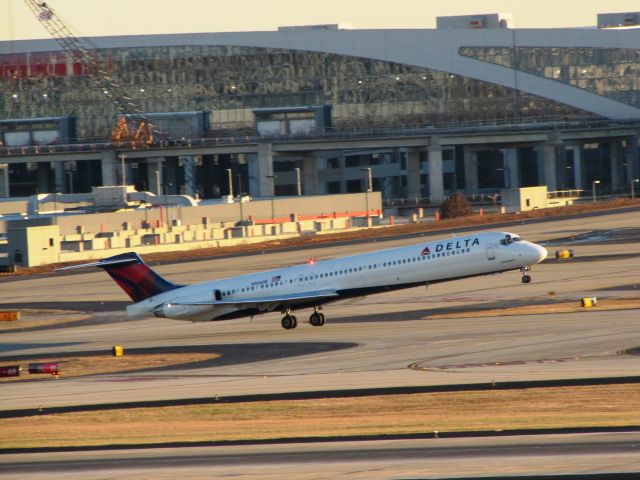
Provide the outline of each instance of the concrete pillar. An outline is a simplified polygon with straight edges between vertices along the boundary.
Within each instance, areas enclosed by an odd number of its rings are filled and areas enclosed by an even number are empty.
[[[182,156],[181,159],[183,165],[184,171],[184,194],[193,197],[195,196],[196,188],[195,161],[194,156]]]
[[[583,153],[582,144],[573,144],[573,159],[574,181],[575,189],[582,190],[584,189],[583,160]]]
[[[626,149],[625,151],[627,167],[627,178],[628,182],[632,181],[640,178],[640,157],[638,148],[638,144],[639,136],[633,136],[626,139]]]
[[[50,164],[47,162],[39,162],[37,165],[38,193],[49,193],[50,187],[49,188],[50,178]]]
[[[618,192],[624,188],[624,152],[620,140],[612,140],[610,143],[610,156],[611,178],[611,188],[612,192]]]
[[[147,183],[149,191],[157,195],[161,195],[162,193],[163,176],[162,173],[162,165],[164,161],[164,157],[160,157],[158,158],[149,160],[147,163]]]
[[[555,144],[547,143],[538,148],[538,163],[542,168],[542,183],[547,186],[548,191],[554,191],[558,190],[557,185],[557,153]]]
[[[504,182],[505,188],[519,188],[519,170],[518,149],[515,148],[502,149],[503,156],[504,176]]]
[[[312,153],[306,153],[303,158],[302,169],[302,191],[304,195],[316,195],[318,192],[318,179],[316,161],[315,155]]]
[[[418,150],[412,149],[407,152],[407,168],[406,172],[407,176],[407,195],[408,199],[421,198],[421,190],[420,151]]]
[[[54,163],[54,193],[62,193],[66,192],[66,174],[64,166],[64,162],[60,161]]]
[[[253,162],[250,162],[249,170],[250,180],[250,192],[251,196],[260,197],[269,197],[274,195],[274,189],[275,179],[268,177],[273,175],[273,159],[272,144],[268,143],[259,143],[257,156]]]
[[[10,197],[9,180],[9,164],[0,164],[0,197]]]
[[[465,183],[465,189],[467,194],[474,194],[478,192],[478,178],[477,157],[477,153],[469,147],[464,147],[464,161]]]
[[[557,153],[557,186],[558,190],[565,190],[569,188],[570,183],[568,178],[567,159],[567,155],[566,148],[564,144],[558,144],[556,149]]]
[[[346,182],[347,184],[346,177],[346,160],[345,156],[343,152],[341,152],[338,158],[339,164],[340,179],[339,177],[340,185],[340,193],[346,193],[347,191]]]
[[[102,186],[113,186],[117,184],[116,175],[116,152],[114,151],[109,150],[101,152],[101,162],[102,182]],[[57,180],[57,163],[56,166],[56,185],[58,185]]]
[[[432,140],[432,145],[428,147],[428,170],[430,202],[434,204],[441,204],[444,200],[443,166],[442,161],[442,150],[439,142],[436,138]]]

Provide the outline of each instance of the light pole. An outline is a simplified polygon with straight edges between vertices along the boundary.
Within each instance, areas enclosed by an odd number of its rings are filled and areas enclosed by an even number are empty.
[[[635,199],[635,183],[639,183],[640,181],[640,179],[636,178],[636,179],[631,180],[631,198],[632,200]]]
[[[233,198],[233,189],[232,174],[232,170],[230,169],[226,169],[226,170],[228,177],[229,196],[232,198]]]
[[[242,222],[244,221],[243,214],[243,195],[241,181],[241,175],[237,173],[237,187],[239,204],[240,214],[240,221]]]
[[[370,167],[360,169],[361,171],[366,173],[365,182],[365,201],[366,211],[367,223],[369,216],[369,204],[368,195],[371,190],[372,186],[372,171]]]
[[[300,168],[296,167],[295,169],[296,175],[297,195],[300,196],[302,195],[301,182],[301,173]]]
[[[275,175],[267,175],[266,178],[270,178],[272,181],[271,203],[271,216],[272,222],[274,221],[275,217],[275,208],[274,204],[275,190],[275,179],[278,177]]]
[[[126,176],[125,163],[125,159],[128,157],[124,154],[120,154],[119,157],[121,160],[122,180],[122,185],[123,187],[126,186]]]
[[[596,184],[600,184],[600,180],[594,180],[592,183],[592,193],[593,203],[596,203]]]

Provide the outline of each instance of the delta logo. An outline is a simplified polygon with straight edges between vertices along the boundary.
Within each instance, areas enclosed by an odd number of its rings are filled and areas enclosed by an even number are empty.
[[[466,239],[462,239],[449,242],[436,244],[435,249],[435,253],[440,253],[438,252],[457,250],[474,246],[479,245],[480,243],[478,238],[468,238]],[[420,256],[430,255],[432,252],[428,245],[420,252]]]

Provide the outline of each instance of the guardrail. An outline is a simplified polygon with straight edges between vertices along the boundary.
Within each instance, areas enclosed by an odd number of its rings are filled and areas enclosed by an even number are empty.
[[[98,139],[94,141],[83,141],[67,144],[19,146],[0,146],[0,156],[9,156],[87,152],[109,150],[155,149],[208,146],[223,146],[238,145],[266,142],[276,143],[281,142],[325,140],[347,140],[351,139],[409,137],[467,133],[486,133],[491,131],[510,132],[522,132],[526,131],[613,127],[633,127],[640,128],[640,119],[626,120],[615,120],[584,118],[563,119],[539,117],[528,119],[497,121],[444,123],[435,125],[431,124],[389,126],[356,124],[350,127],[332,128],[300,134],[293,133],[287,134],[261,135],[247,133],[246,131],[212,137],[164,140],[156,144],[148,145],[141,142],[112,142],[106,139]]]

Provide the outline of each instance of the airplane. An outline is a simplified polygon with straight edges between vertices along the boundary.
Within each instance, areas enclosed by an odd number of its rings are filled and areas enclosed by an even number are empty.
[[[514,270],[522,271],[522,284],[531,282],[530,267],[546,259],[547,252],[544,247],[521,239],[518,235],[507,232],[486,232],[428,242],[321,261],[311,259],[305,264],[183,286],[175,284],[165,279],[146,265],[136,252],[127,252],[98,261],[59,269],[66,270],[88,267],[99,267],[106,271],[129,296],[134,303],[126,308],[128,316],[149,315],[171,319],[194,321],[214,321],[238,318],[279,310],[283,315],[281,322],[283,329],[294,329],[297,325],[297,318],[293,313],[294,309],[314,308],[308,322],[313,326],[324,326],[325,317],[321,310],[323,305],[334,301],[413,287]]]

